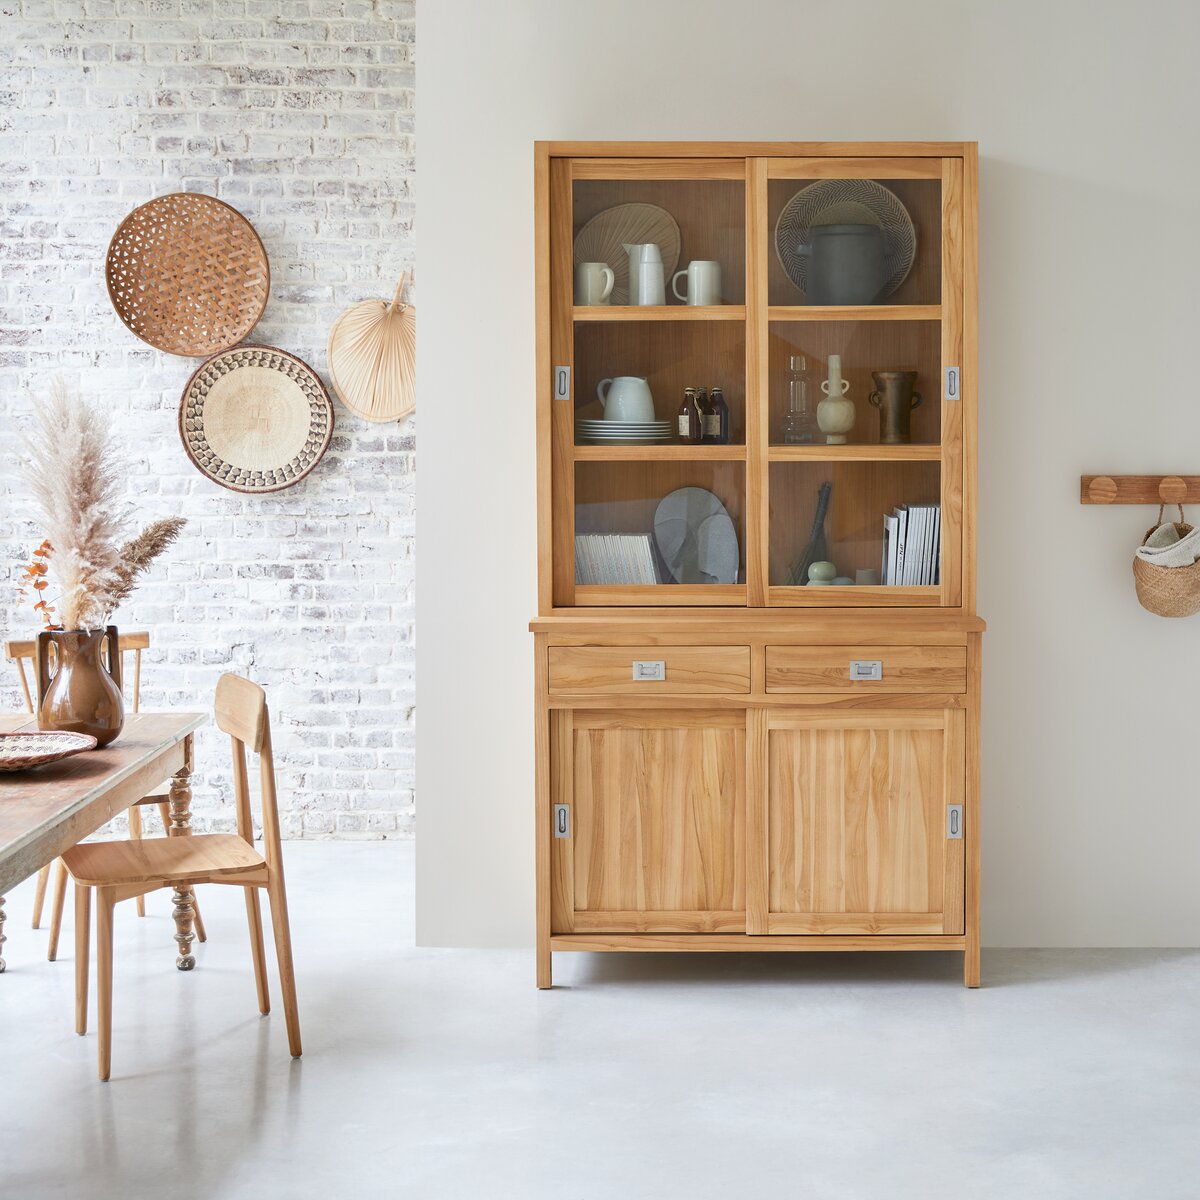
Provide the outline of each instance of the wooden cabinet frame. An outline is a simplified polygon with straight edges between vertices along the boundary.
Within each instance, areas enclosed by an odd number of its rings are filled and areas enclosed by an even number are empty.
[[[549,987],[553,950],[941,950],[963,952],[965,984],[979,984],[979,715],[983,621],[975,614],[977,407],[977,155],[974,143],[538,143],[535,156],[537,360],[538,616],[535,621],[537,985]],[[602,325],[630,320],[745,329],[745,445],[627,449],[618,456],[623,463],[741,464],[745,582],[721,587],[577,587],[574,580],[575,466],[615,461],[609,448],[574,445],[574,405],[552,399],[555,367],[567,366],[575,382],[575,334],[580,320]],[[882,882],[879,905],[865,913],[826,907],[808,914],[771,912],[771,731],[814,730],[909,730],[924,758],[872,792],[871,805],[897,805],[906,830],[896,844],[927,855],[929,890],[908,912]],[[961,400],[940,404],[940,440],[936,445],[782,447],[769,442],[769,323],[832,320],[940,321],[940,364],[960,366]],[[744,181],[745,302],[712,309],[575,310],[572,301],[573,188],[575,181]],[[874,178],[940,182],[940,303],[844,308],[770,305],[768,187],[772,179]],[[943,534],[941,583],[926,588],[806,589],[771,584],[769,511],[772,463],[938,461]],[[738,728],[739,771],[721,773],[721,806],[738,805],[738,822],[713,825],[664,795],[675,844],[675,868],[652,861],[661,840],[642,838],[636,822],[658,819],[646,779],[665,780],[661,761],[632,776],[635,802],[608,776],[576,778],[575,742],[588,728],[668,729],[701,729],[726,758],[733,743],[718,731]],[[613,805],[637,854],[651,856],[632,871],[681,870],[676,890],[652,876],[642,891],[576,887],[573,854],[598,854],[621,866],[610,840],[599,849],[554,836],[555,804],[573,805],[577,786],[586,787],[585,805]],[[686,885],[686,872],[739,856],[738,903],[703,907]],[[872,647],[898,666],[883,688],[836,678],[838,656]],[[640,687],[622,674],[624,658],[656,658],[673,663],[669,685]],[[962,837],[940,846],[933,830],[937,807],[961,805]],[[649,734],[620,751],[656,755],[692,742]],[[789,669],[767,667],[771,647],[797,647]],[[692,897],[683,907],[652,907],[654,896]],[[927,785],[941,789],[921,807],[909,793]],[[940,779],[929,782],[934,744],[940,747]],[[720,841],[741,829],[736,849]]]

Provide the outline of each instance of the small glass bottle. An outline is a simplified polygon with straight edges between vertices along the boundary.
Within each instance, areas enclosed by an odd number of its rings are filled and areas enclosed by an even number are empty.
[[[812,444],[816,441],[816,424],[815,417],[809,406],[808,394],[809,386],[809,371],[803,356],[797,354],[789,357],[788,410],[783,423],[783,443],[789,445]]]
[[[713,387],[710,392],[707,410],[704,415],[704,442],[712,444],[728,444],[730,417],[728,405],[724,398],[722,389]]]
[[[692,444],[700,443],[703,438],[702,414],[697,397],[697,388],[685,388],[683,400],[678,413],[677,424],[678,437],[681,442]]]

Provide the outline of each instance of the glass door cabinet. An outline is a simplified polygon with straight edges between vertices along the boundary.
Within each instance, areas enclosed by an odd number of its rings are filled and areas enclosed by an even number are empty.
[[[550,361],[539,380],[545,464],[542,501],[543,606],[957,607],[963,604],[964,463],[966,458],[963,381],[965,287],[963,158],[956,156],[813,155],[725,157],[552,157],[545,164],[549,201],[538,231],[548,244],[539,296]]]
[[[966,985],[979,985],[979,737],[983,621],[975,614],[976,147],[970,143],[549,143],[536,153],[538,614],[534,619],[537,985],[551,987],[552,951],[937,950],[962,953]]]

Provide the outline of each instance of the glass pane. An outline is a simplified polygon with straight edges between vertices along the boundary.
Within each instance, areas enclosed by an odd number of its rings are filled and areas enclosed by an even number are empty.
[[[601,303],[608,306],[623,306],[640,303],[630,287],[630,256],[625,246],[655,246],[662,263],[661,276],[652,262],[646,273],[635,267],[636,275],[645,275],[642,303],[676,305],[683,303],[672,284],[673,274],[694,262],[715,263],[718,268],[698,267],[678,281],[678,292],[686,296],[694,286],[695,299],[706,304],[745,304],[745,251],[744,182],[740,180],[680,180],[626,179],[618,180],[576,180],[573,184],[574,261],[607,264],[615,274],[613,292],[603,300],[604,279],[576,280],[576,304]],[[638,251],[633,258],[639,263],[642,256]]]
[[[608,321],[575,323],[575,394],[576,442],[580,444],[601,442],[604,435],[590,436],[586,422],[604,420],[611,438],[627,438],[634,444],[656,440],[636,437],[639,433],[661,434],[660,441],[680,442],[678,416],[685,388],[721,389],[728,410],[725,443],[745,444],[745,333],[742,321]],[[661,424],[656,431],[637,424],[649,420],[670,423],[665,432]],[[601,406],[600,390],[606,396],[607,406]]]
[[[927,305],[940,303],[941,267],[941,180],[877,179],[768,180],[769,251],[768,285],[770,305],[830,305],[853,304]]]
[[[940,464],[936,462],[777,462],[770,465],[770,584],[777,586],[809,586],[808,569],[813,562],[826,564],[813,575],[858,586],[885,585],[923,586],[937,583],[940,552]],[[823,497],[823,519],[817,520]],[[885,519],[890,533],[885,540]]]
[[[936,321],[794,321],[769,324],[769,437],[772,445],[835,444],[904,444],[936,445],[940,442],[941,404],[940,324]],[[831,361],[835,356],[846,388],[844,396],[851,406],[828,404],[821,410],[822,383],[829,380]]]
[[[576,584],[656,584],[731,585],[745,582],[744,493],[744,465],[740,462],[605,461],[576,463]]]

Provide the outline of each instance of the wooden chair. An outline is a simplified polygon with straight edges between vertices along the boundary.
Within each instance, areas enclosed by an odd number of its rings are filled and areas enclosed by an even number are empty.
[[[96,890],[96,945],[99,1036],[98,1059],[100,1080],[108,1080],[111,1066],[111,1023],[113,910],[116,903],[160,888],[191,887],[199,883],[224,884],[244,887],[260,1013],[270,1012],[258,888],[266,889],[270,906],[290,1052],[294,1058],[302,1054],[290,937],[269,719],[265,694],[261,687],[238,675],[226,674],[218,681],[215,700],[215,724],[231,736],[238,833],[79,844],[62,856],[76,885],[76,1030],[86,1034],[88,1001],[88,943],[92,888]],[[246,746],[259,753],[263,855],[254,848],[247,771]]]
[[[128,679],[127,654],[133,653],[134,666],[131,699],[132,712],[138,713],[140,704],[141,655],[150,645],[149,634],[143,630],[119,635],[118,651],[121,655],[121,679]],[[30,663],[32,672],[36,643],[32,640],[9,640],[4,643],[5,656],[16,664],[26,709],[31,714],[35,712],[34,701],[25,669],[26,662]],[[53,894],[49,944],[47,957],[49,961],[56,961],[61,928],[67,878],[67,870],[60,858]],[[168,794],[163,792],[144,797],[128,810],[130,834],[133,839],[141,838],[143,831],[141,808],[145,806],[157,807],[165,836],[170,827]],[[35,890],[32,925],[35,930],[39,928],[52,864],[48,864],[39,871]],[[204,943],[206,935],[197,905],[195,912],[195,927],[198,940]],[[138,897],[137,910],[139,916],[145,916],[144,898]]]

